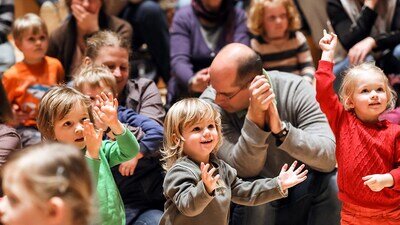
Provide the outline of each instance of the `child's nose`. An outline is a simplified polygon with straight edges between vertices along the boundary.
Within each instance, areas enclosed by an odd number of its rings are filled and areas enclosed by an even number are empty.
[[[75,129],[75,131],[76,133],[83,132],[84,128],[83,124],[82,123],[78,123]]]
[[[119,67],[116,67],[113,72],[113,75],[116,77],[121,77],[121,71]]]

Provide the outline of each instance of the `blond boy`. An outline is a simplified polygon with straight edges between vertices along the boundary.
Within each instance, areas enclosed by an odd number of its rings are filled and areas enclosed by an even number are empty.
[[[39,16],[29,13],[17,19],[14,23],[12,32],[15,43],[18,49],[23,53],[24,57],[23,61],[17,63],[5,72],[2,79],[3,84],[7,93],[7,97],[12,106],[15,119],[15,124],[17,131],[21,136],[22,140],[24,146],[35,144],[40,142],[40,134],[36,128],[36,120],[38,104],[44,93],[52,86],[62,82],[64,79],[64,71],[61,64],[57,59],[46,56],[46,52],[48,47],[48,35],[46,26]]]

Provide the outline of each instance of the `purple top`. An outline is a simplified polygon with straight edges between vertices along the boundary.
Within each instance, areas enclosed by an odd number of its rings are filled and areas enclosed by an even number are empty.
[[[170,33],[171,33],[170,45],[171,47],[171,69],[172,77],[168,85],[168,102],[175,101],[180,97],[182,97],[188,94],[188,84],[191,77],[199,70],[210,66],[212,61],[221,48],[228,44],[225,39],[225,35],[220,36],[215,51],[209,49],[204,39],[200,29],[201,25],[191,6],[186,6],[177,11],[174,17]],[[235,8],[235,20],[234,25],[233,42],[243,43],[248,46],[250,45],[250,41],[246,24],[246,16],[243,10]],[[224,34],[225,30],[221,32]]]

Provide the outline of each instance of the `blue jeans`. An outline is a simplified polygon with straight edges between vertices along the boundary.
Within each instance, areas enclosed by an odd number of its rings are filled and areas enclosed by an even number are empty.
[[[161,210],[153,209],[151,209],[143,211],[138,215],[135,213],[130,214],[129,209],[126,209],[126,224],[129,225],[158,225],[160,221],[161,217],[163,213]],[[137,216],[135,220],[132,220],[129,215],[133,215]]]
[[[271,202],[263,205],[252,207],[236,206],[233,211],[232,220],[231,225],[245,225],[249,224],[254,225],[340,225],[340,213],[341,205],[337,197],[338,188],[336,182],[336,170],[330,173],[322,173],[314,171],[309,172],[307,180],[300,184],[290,189],[288,197]]]

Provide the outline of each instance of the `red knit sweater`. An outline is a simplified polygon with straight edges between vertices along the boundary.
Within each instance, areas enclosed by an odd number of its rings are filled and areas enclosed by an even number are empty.
[[[316,74],[317,86],[317,100],[320,104],[321,109],[326,115],[336,138],[336,155],[338,166],[338,175],[339,197],[342,201],[369,208],[386,208],[399,207],[400,201],[400,125],[391,124],[385,120],[372,125],[364,123],[357,118],[355,114],[344,109],[333,89],[333,82],[335,78],[332,72],[333,64],[329,62],[320,60]],[[369,187],[363,184],[362,177],[368,175],[390,173],[394,179],[394,186],[391,188],[385,188],[379,192],[372,192]]]

